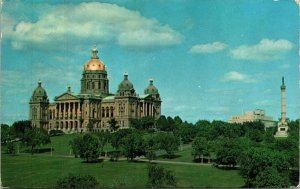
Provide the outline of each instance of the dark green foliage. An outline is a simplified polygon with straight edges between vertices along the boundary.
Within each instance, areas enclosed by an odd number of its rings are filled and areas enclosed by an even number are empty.
[[[154,152],[158,149],[158,145],[155,137],[151,136],[145,140],[146,158],[147,156],[147,158],[150,162],[156,158],[156,153]]]
[[[253,184],[255,187],[262,188],[284,188],[288,186],[289,186],[288,180],[285,180],[288,178],[284,177],[281,177],[283,176],[279,174],[277,170],[272,167],[269,168],[264,170],[263,170],[257,174],[256,178]]]
[[[16,138],[18,138],[22,139],[24,137],[25,133],[25,131],[32,128],[31,123],[29,120],[21,120],[23,121],[18,121],[14,122],[12,126],[15,139]]]
[[[235,166],[237,163],[242,150],[239,144],[233,139],[223,138],[225,139],[219,139],[217,143],[214,144],[217,145],[216,150],[216,156],[215,163],[219,165],[231,166]]]
[[[6,152],[9,154],[15,154],[16,153],[16,149],[15,144],[14,142],[7,142],[7,144],[6,149],[7,147]]]
[[[101,154],[103,153],[105,145],[110,141],[111,133],[108,131],[99,131],[101,132],[97,132],[96,134],[99,140],[100,144]]]
[[[156,128],[162,131],[172,131],[176,129],[175,127],[176,127],[174,120],[170,117],[168,115],[167,119],[163,114],[156,122]]]
[[[245,128],[246,132],[246,134],[245,135],[252,140],[256,142],[261,142],[263,139],[265,131],[265,127],[263,123],[259,121],[254,121],[256,122],[247,122],[243,124]]]
[[[247,137],[253,141],[257,142],[261,142],[263,140],[263,136],[264,136],[261,131],[257,130],[258,129],[254,129],[252,130],[248,130],[246,134]]]
[[[212,129],[210,122],[206,120],[200,120],[196,122],[195,127],[197,134],[197,136],[207,138],[205,139],[212,138],[211,136],[210,138],[211,127]]]
[[[172,134],[174,133],[165,133],[161,132],[163,133],[158,133],[157,137],[157,141],[159,145],[159,148],[166,151],[168,158],[171,158],[178,149],[178,148],[180,144],[179,138],[177,138]]]
[[[267,128],[264,134],[263,139],[264,143],[268,145],[272,145],[275,141],[274,133],[275,129],[274,128],[276,127],[269,127],[271,128]]]
[[[245,152],[240,160],[240,169],[241,175],[245,178],[245,182],[247,187],[266,187],[270,186],[275,187],[289,187],[289,164],[285,156],[281,153],[270,149],[264,148],[251,148]]]
[[[81,140],[77,138],[79,145],[78,144],[79,149],[79,153],[80,157],[88,162],[93,162],[97,161],[100,155],[101,151],[101,146],[98,137],[92,134],[87,133],[87,134],[84,135]]]
[[[148,167],[148,183],[151,187],[160,188],[165,184],[168,185],[172,186],[176,186],[177,184],[177,180],[172,171],[168,170],[166,170],[162,167],[156,164],[149,164]]]
[[[118,127],[117,122],[114,117],[113,119],[112,117],[112,119],[108,121],[110,130],[113,131],[113,132],[118,130],[119,126]]]
[[[69,143],[73,152],[73,153],[76,158],[80,156],[80,152],[82,141],[82,136],[77,136],[77,137],[70,141],[70,143]]]
[[[30,147],[31,151],[31,154],[34,154],[34,149],[39,146],[43,144],[47,144],[51,142],[50,137],[47,131],[41,128],[28,128],[30,129],[26,129],[24,135],[22,139],[22,142],[25,146]]]
[[[127,135],[122,139],[121,144],[125,157],[127,157],[127,159],[133,160],[135,157],[145,155],[145,147],[143,139],[141,134],[134,130],[132,130],[132,132]]]
[[[91,121],[89,121],[87,125],[87,128],[90,133],[93,129],[93,122]]]
[[[1,143],[4,144],[8,142],[13,139],[13,130],[6,124],[1,124]]]
[[[130,121],[130,125],[131,127],[136,129],[139,130],[144,131],[148,131],[148,130],[153,128],[155,123],[155,121],[153,117],[150,117],[146,116],[148,117],[143,117],[140,119],[131,119]]]
[[[122,140],[125,136],[132,132],[132,129],[121,129],[116,132],[112,133],[111,140],[110,140],[112,147],[113,147],[117,150],[119,150],[120,145],[121,147]]]
[[[203,163],[203,156],[210,156],[209,149],[209,144],[207,140],[205,139],[207,138],[201,137],[196,137],[194,141],[193,140],[192,148],[192,152],[191,152],[194,158],[194,159],[201,158],[201,162]]]
[[[69,174],[69,175],[63,178],[61,178],[57,181],[56,188],[95,188],[98,186],[98,182],[94,176],[88,175],[81,175]]]
[[[59,136],[64,134],[64,132],[60,130],[50,130],[49,135],[52,136]]]
[[[179,123],[181,124],[176,126],[176,130],[174,131],[173,131],[176,136],[181,139],[182,142],[185,143],[191,142],[195,137],[197,133],[196,128],[193,126],[194,125],[186,122],[182,123]]]

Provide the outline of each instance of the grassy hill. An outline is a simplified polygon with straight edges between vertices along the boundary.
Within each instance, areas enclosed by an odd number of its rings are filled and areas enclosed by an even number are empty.
[[[147,162],[127,162],[126,160],[115,162],[105,161],[101,163],[85,163],[79,158],[74,158],[70,152],[69,142],[79,134],[66,135],[51,137],[51,144],[40,147],[40,152],[32,156],[28,153],[24,153],[26,148],[20,148],[21,153],[13,156],[2,153],[1,162],[2,167],[1,171],[2,185],[12,187],[54,187],[58,179],[71,173],[89,174],[95,176],[99,182],[101,187],[130,187],[137,188],[146,187],[147,179]],[[178,187],[242,187],[244,183],[237,170],[223,170],[205,165],[201,166],[193,165],[167,164],[160,164],[173,172],[178,179]],[[185,145],[183,149],[174,156],[177,157],[169,161],[192,162],[192,158],[190,154],[191,149],[190,145]],[[112,150],[112,146],[108,145],[104,148],[108,151]],[[160,160],[167,160],[162,158],[157,158]],[[52,157],[50,148],[52,147]]]

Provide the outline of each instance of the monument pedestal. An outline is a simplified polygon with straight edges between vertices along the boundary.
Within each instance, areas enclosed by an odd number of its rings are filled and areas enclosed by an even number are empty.
[[[278,125],[278,129],[274,137],[287,137],[288,136],[287,129],[288,131],[288,127],[286,123],[279,123]]]

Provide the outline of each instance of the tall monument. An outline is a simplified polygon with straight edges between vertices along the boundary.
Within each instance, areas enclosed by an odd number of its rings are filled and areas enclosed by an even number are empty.
[[[284,77],[282,77],[281,94],[281,119],[278,123],[278,128],[275,137],[286,137],[289,135],[287,134],[288,126],[286,120],[286,102],[285,91],[286,87],[284,83]]]

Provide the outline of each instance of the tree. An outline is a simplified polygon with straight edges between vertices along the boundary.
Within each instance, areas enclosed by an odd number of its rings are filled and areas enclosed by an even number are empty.
[[[159,143],[159,148],[165,150],[167,154],[168,158],[171,158],[175,151],[178,151],[178,148],[180,144],[179,139],[174,136],[173,133],[160,133],[157,135],[157,139]]]
[[[147,158],[150,162],[156,158],[156,153],[154,152],[158,149],[158,145],[154,137],[152,136],[151,136],[145,140],[146,158],[147,156]]]
[[[122,146],[125,157],[126,157],[132,161],[135,157],[143,155],[145,155],[145,147],[143,139],[141,135],[136,131],[132,131],[131,133],[125,136],[122,140]]]
[[[197,133],[196,128],[193,126],[194,125],[186,122],[183,123],[179,124],[181,125],[176,126],[176,131],[175,129],[174,134],[179,138],[180,138],[183,143],[187,143],[192,141],[195,137]]]
[[[275,141],[274,132],[274,128],[276,127],[269,127],[271,128],[267,128],[265,134],[264,132],[263,140],[265,144],[270,145],[274,143]]]
[[[209,156],[209,145],[207,140],[205,139],[207,138],[201,137],[195,137],[197,138],[193,141],[192,148],[192,152],[191,152],[195,160],[198,156],[199,160],[201,157],[201,163],[203,163],[203,156]]]
[[[156,125],[157,129],[164,131],[168,129],[165,129],[169,126],[168,125],[166,117],[163,115],[159,117],[160,118],[156,120]]]
[[[119,127],[118,128],[117,121],[114,119],[116,118],[113,118],[108,121],[109,125],[111,131],[115,132]]]
[[[196,135],[200,137],[206,137],[204,138],[209,139],[209,135],[211,132],[211,125],[209,121],[205,120],[200,120],[196,122],[195,127],[196,131]]]
[[[281,153],[271,149],[265,148],[250,148],[243,153],[243,158],[240,158],[240,174],[244,177],[245,181],[247,187],[269,187],[269,186],[281,188],[282,187],[289,187],[289,164],[285,155]],[[282,179],[277,179],[280,177]]]
[[[68,176],[61,178],[57,181],[56,188],[95,188],[98,186],[98,182],[94,176],[88,175],[81,175],[69,174]]]
[[[79,138],[79,146],[78,144],[79,149],[79,153],[80,157],[88,162],[92,162],[97,161],[98,157],[99,158],[101,152],[101,148],[100,142],[97,136],[96,136],[92,134],[88,133],[84,135],[81,140]]]
[[[6,152],[9,154],[15,154],[16,152],[16,148],[14,142],[11,142],[11,141],[7,143],[7,147]]]
[[[13,130],[13,133],[15,138],[20,138],[21,140],[24,136],[26,131],[27,130],[32,128],[31,123],[29,120],[21,120],[23,121],[18,121],[14,122],[12,126]]]
[[[121,147],[122,140],[124,137],[132,132],[132,129],[120,129],[122,130],[118,130],[117,132],[112,133],[111,141],[110,141],[113,148],[114,146],[115,150],[119,150],[120,145]]]
[[[1,143],[4,144],[8,142],[13,139],[12,133],[12,129],[6,124],[1,124]]]
[[[25,133],[22,140],[22,143],[26,146],[30,147],[31,154],[34,154],[34,149],[39,146],[43,144],[47,144],[51,142],[50,137],[46,130],[45,130],[41,128],[32,128],[25,130]]]
[[[157,129],[161,130],[162,131],[171,131],[175,130],[175,123],[173,119],[171,118],[173,117],[168,116],[167,118],[163,115],[156,121],[156,125]]]
[[[148,167],[148,184],[152,187],[156,187],[161,188],[164,184],[172,186],[176,186],[177,184],[177,180],[172,171],[168,170],[166,170],[162,167],[156,164],[149,164]]]
[[[109,142],[111,135],[109,131],[99,131],[101,132],[97,132],[96,135],[97,135],[100,142],[101,155],[104,151],[104,148],[107,143]]]
[[[91,121],[89,121],[87,125],[87,128],[90,133],[93,129],[93,122]]]
[[[223,138],[225,139],[219,139],[219,141],[215,144],[216,146],[216,156],[215,163],[219,165],[232,166],[236,166],[236,165],[238,161],[241,150],[240,146],[239,146],[235,140],[236,139]]]
[[[77,137],[72,140],[71,140],[69,144],[70,144],[72,150],[75,157],[76,159],[79,155],[80,157],[80,152],[82,141],[82,136],[77,136]]]
[[[254,186],[260,188],[285,188],[290,185],[289,184],[288,180],[284,180],[287,178],[282,177],[279,173],[274,167],[270,167],[270,168],[263,170],[257,174],[255,181],[253,183]]]
[[[155,123],[155,121],[153,117],[147,116],[145,117],[140,118],[142,119],[131,119],[130,122],[131,127],[141,131],[148,131],[148,130],[153,128]]]

